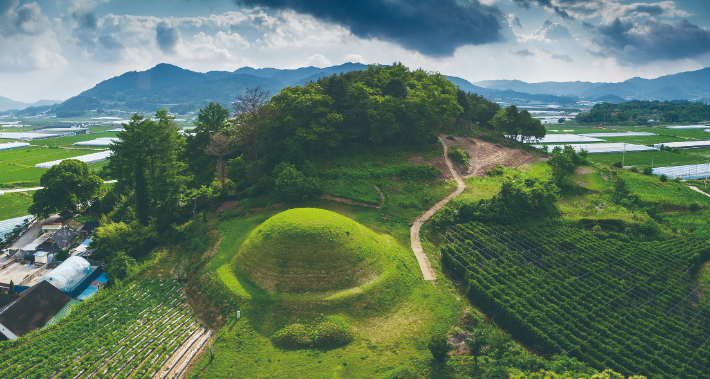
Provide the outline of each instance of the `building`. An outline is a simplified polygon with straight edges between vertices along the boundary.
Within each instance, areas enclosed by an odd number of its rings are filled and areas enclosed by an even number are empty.
[[[87,222],[87,223],[81,226],[77,229],[77,233],[79,237],[83,238],[87,238],[91,236],[94,230],[100,226],[100,222]]]
[[[3,301],[12,301],[7,305],[0,309],[0,340],[14,340],[26,334],[45,326],[48,321],[52,319],[71,299],[68,295],[59,290],[54,286],[47,282],[41,282],[25,291],[13,298],[4,298],[11,295],[3,296]]]
[[[38,251],[45,251],[51,253],[55,253],[61,250],[67,249],[71,246],[71,242],[73,241],[77,234],[76,232],[64,226],[52,234],[49,239],[38,245],[35,250]]]
[[[48,282],[61,291],[70,293],[78,287],[93,271],[90,263],[82,257],[72,256],[58,266],[39,280],[37,285],[43,282]]]
[[[53,233],[61,229],[63,224],[61,223],[46,223],[41,226],[42,233]]]

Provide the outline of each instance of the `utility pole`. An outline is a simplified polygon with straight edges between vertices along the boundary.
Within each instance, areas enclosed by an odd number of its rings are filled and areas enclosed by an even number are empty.
[[[708,171],[708,167],[710,164],[710,157],[708,157],[708,162],[706,164],[706,174],[705,181],[704,185],[706,189],[707,187]]]
[[[625,157],[625,148],[626,144],[625,142],[623,146],[622,163],[622,168],[624,167]]]

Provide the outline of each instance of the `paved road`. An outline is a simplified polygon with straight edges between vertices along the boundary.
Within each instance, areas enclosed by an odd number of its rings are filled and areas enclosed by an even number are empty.
[[[41,227],[43,223],[51,222],[55,222],[59,217],[59,215],[54,215],[44,220],[37,222],[13,243],[9,248],[22,248],[36,239],[38,235],[41,231]]]
[[[421,226],[432,216],[452,199],[460,195],[465,189],[465,184],[463,180],[455,170],[448,156],[448,149],[446,144],[440,137],[439,139],[444,147],[444,157],[447,165],[452,175],[457,182],[458,186],[455,192],[454,192],[425,212],[416,218],[412,226],[410,231],[411,247],[414,252],[425,280],[432,281],[436,280],[436,275],[430,264],[428,258],[421,247],[420,234]]]
[[[38,190],[45,188],[43,187],[33,187],[31,188],[20,188],[16,189],[0,190],[0,194],[6,193],[21,192],[35,191]],[[118,181],[116,180],[111,180],[107,181],[104,181],[104,184],[115,183]]]
[[[691,189],[702,194],[710,197],[710,194],[707,193],[694,186],[687,186]]]

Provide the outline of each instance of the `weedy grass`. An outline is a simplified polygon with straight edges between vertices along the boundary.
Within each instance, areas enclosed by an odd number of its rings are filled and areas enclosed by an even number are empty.
[[[97,153],[93,150],[57,149],[31,147],[0,152],[0,187],[8,188],[11,187],[28,187],[39,186],[39,182],[40,178],[46,169],[34,167],[37,164],[55,160],[71,158],[88,154]]]
[[[17,217],[28,215],[28,208],[32,203],[32,192],[27,193],[21,192],[23,193],[7,193],[1,196],[0,197],[0,220],[5,220]]]

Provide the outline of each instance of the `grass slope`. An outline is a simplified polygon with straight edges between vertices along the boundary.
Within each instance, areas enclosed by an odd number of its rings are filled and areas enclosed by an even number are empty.
[[[386,237],[380,236],[354,221],[336,213],[320,209],[301,208],[282,212],[266,221],[250,234],[237,253],[234,266],[238,272],[247,276],[251,282],[270,293],[329,293],[363,286],[373,281],[385,272],[388,261],[393,261],[395,254],[396,244],[390,244]]]

